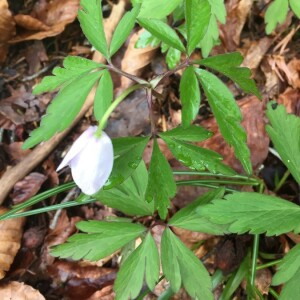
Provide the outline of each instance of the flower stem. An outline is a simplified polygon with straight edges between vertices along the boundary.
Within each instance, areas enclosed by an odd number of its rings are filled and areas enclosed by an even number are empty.
[[[141,88],[145,86],[144,84],[137,84],[132,86],[127,89],[120,95],[114,100],[105,113],[102,118],[100,122],[96,132],[95,131],[95,136],[99,138],[100,137],[103,130],[106,125],[107,121],[111,114],[122,101],[131,93],[136,90]]]

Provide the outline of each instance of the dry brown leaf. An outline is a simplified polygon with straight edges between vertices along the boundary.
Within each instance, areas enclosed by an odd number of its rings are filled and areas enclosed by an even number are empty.
[[[286,89],[283,94],[279,95],[278,102],[279,104],[283,104],[286,108],[287,112],[290,113],[300,116],[300,90],[298,89],[293,89],[289,87],[289,88]]]
[[[26,150],[23,150],[22,148],[23,142],[14,142],[8,145],[4,145],[5,150],[9,156],[11,161],[14,163],[17,163],[27,156],[31,151],[30,149]]]
[[[38,290],[36,290],[30,286],[20,282],[13,281],[3,285],[0,288],[0,299],[7,300],[11,299],[16,300],[45,300],[45,299],[40,293]]]
[[[32,173],[31,173],[22,180],[15,184],[13,191],[10,196],[12,200],[15,205],[23,202],[27,200],[33,196],[38,192],[40,188],[47,178],[48,177],[40,173],[34,172]]]
[[[105,300],[114,300],[115,298],[115,294],[113,290],[113,285],[110,285],[105,287],[99,291],[96,292],[86,300],[100,300],[98,299]]]
[[[5,60],[8,48],[7,41],[9,41],[15,34],[15,23],[12,15],[9,9],[8,10],[8,5],[7,0],[0,0],[0,52],[0,63],[4,62]]]
[[[0,280],[5,276],[5,272],[9,270],[11,265],[12,264],[17,253],[20,247],[20,242],[21,242],[23,226],[26,218],[17,218],[15,219],[0,221]],[[8,210],[5,208],[0,206],[0,215],[4,214]],[[4,298],[0,296],[0,299],[6,299]]]
[[[143,71],[144,67],[151,63],[151,61],[155,54],[157,48],[153,48],[149,46],[144,48],[135,48],[135,44],[144,30],[142,29],[135,33],[129,38],[128,45],[121,63],[121,68],[122,70],[131,74],[137,76],[141,75],[142,71]],[[122,91],[128,87],[132,81],[125,77],[121,77],[121,85],[120,90]]]
[[[245,129],[247,134],[247,143],[251,153],[251,160],[253,168],[256,169],[260,166],[267,157],[268,151],[269,139],[265,131],[265,127],[263,103],[255,96],[249,96],[237,102],[241,110],[243,117],[242,125]],[[233,148],[228,145],[224,140],[218,128],[215,118],[211,118],[202,122],[201,125],[214,133],[213,137],[205,141],[198,144],[199,146],[211,149],[221,154],[224,158],[224,163],[230,166],[240,173],[244,172],[240,162],[235,157]]]
[[[56,0],[47,2],[43,0],[40,0],[35,6],[31,14],[32,15],[18,15],[14,17],[18,25],[23,28],[23,31],[18,32],[16,36],[9,42],[13,43],[28,40],[32,40],[34,39],[39,40],[43,39],[47,37],[55,36],[61,33],[64,29],[66,25],[73,22],[76,18],[80,0],[64,0],[66,1]]]
[[[240,42],[240,36],[248,15],[251,9],[254,0],[231,0],[226,2],[226,9],[228,13],[225,24],[220,26],[220,36],[224,44],[228,51],[234,51],[239,46]]]

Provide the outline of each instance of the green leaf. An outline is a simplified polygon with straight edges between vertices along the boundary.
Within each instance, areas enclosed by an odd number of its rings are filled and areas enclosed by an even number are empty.
[[[154,205],[158,212],[161,219],[165,219],[168,213],[168,208],[170,203],[169,199],[174,197],[176,193],[176,185],[174,180],[172,171],[168,162],[164,156],[161,152],[158,146],[156,139],[154,139],[153,146],[153,150],[149,170],[149,177],[148,184],[145,197],[148,202],[154,201]]]
[[[208,28],[209,23],[211,15],[211,8],[210,4],[208,0],[185,0],[185,16],[186,20],[187,38],[187,45],[188,43],[187,50],[189,56],[197,46],[204,36]]]
[[[209,0],[209,4],[210,2],[212,12],[216,17],[222,24],[225,24],[226,20],[226,9],[225,5],[224,0]]]
[[[104,66],[95,62],[91,60],[80,57],[74,56],[69,56],[64,59],[63,64],[64,68],[58,67],[54,68],[52,72],[53,76],[48,76],[44,77],[42,81],[33,89],[33,94],[38,94],[46,92],[50,92],[53,91],[59,87],[65,85],[69,83],[73,80],[88,73],[93,70]]]
[[[294,277],[296,273],[300,271],[300,244],[298,244],[292,248],[284,257],[281,263],[279,264],[278,269],[272,280],[272,285],[279,285],[285,283]]]
[[[136,20],[136,18],[139,12],[140,7],[137,4],[131,11],[126,13],[122,18],[118,24],[113,34],[112,39],[110,45],[110,54],[111,56],[115,54],[126,40],[134,27]]]
[[[287,113],[283,105],[278,105],[274,102],[268,103],[267,116],[269,118],[271,125],[267,125],[266,129],[275,147],[283,161],[299,185],[300,183],[300,118],[294,115]]]
[[[78,12],[78,18],[82,29],[85,35],[91,44],[107,59],[109,59],[109,53],[104,30],[103,23],[102,11],[101,0],[81,0],[80,5],[81,7]]]
[[[177,66],[180,61],[181,56],[181,52],[178,50],[174,48],[170,47],[168,50],[166,57],[166,61],[169,69],[173,69]]]
[[[138,18],[138,23],[153,35],[164,42],[168,45],[181,51],[181,52],[185,52],[185,48],[180,39],[174,30],[168,25],[164,22],[160,20],[143,18]]]
[[[300,273],[300,269],[298,269],[294,276],[288,281],[285,284],[283,288],[279,297],[279,300],[287,300],[298,299],[298,298],[300,294],[300,288],[299,281]]]
[[[107,182],[104,187],[104,189],[109,189],[124,182],[135,170],[139,165],[142,159],[142,155],[145,148],[148,142],[149,137],[123,137],[121,138],[117,138],[112,140],[114,151],[115,158],[113,168],[110,176]]]
[[[162,138],[167,144],[172,153],[181,163],[190,168],[199,171],[203,171],[207,168],[210,172],[223,174],[228,175],[232,175],[236,174],[232,169],[222,163],[223,157],[218,153],[208,149],[197,147],[197,146],[169,138],[163,135]]]
[[[300,206],[279,198],[263,194],[242,192],[240,193],[237,192],[233,194],[225,196],[226,200],[218,199],[213,200],[211,203],[200,208],[198,212],[201,216],[209,218],[215,224],[230,224],[228,228],[229,232],[241,234],[250,231],[251,234],[261,234],[266,232],[267,236],[277,235],[291,231],[300,232]]]
[[[206,269],[197,257],[173,234],[170,229],[166,228],[162,236],[161,247],[161,256],[163,271],[166,278],[170,283],[171,289],[176,293],[180,288],[182,283],[187,292],[192,298],[210,300],[214,299],[212,292],[211,293],[212,286],[210,277]]]
[[[134,224],[126,222],[116,222],[94,221],[81,221],[76,224],[76,227],[84,233],[75,234],[69,238],[66,243],[55,247],[50,251],[53,256],[57,256],[64,258],[72,257],[75,261],[84,258],[92,261],[96,261],[113,253],[128,243],[142,234],[147,229],[143,226],[138,224]]]
[[[173,1],[167,0],[143,0],[139,15],[137,16],[140,18],[150,18],[161,19],[169,15],[181,2],[181,0],[171,0]]]
[[[250,152],[246,142],[247,138],[244,128],[240,124],[242,117],[240,110],[236,102],[231,93],[225,84],[213,74],[204,70],[198,69],[196,71],[200,82],[203,88],[218,124],[222,135],[229,145],[233,146],[236,156],[242,164],[246,172],[250,175],[252,172],[252,167],[250,157]]]
[[[253,93],[255,95],[259,98],[262,98],[253,79],[251,79],[251,69],[243,67],[239,67],[243,60],[242,55],[238,52],[234,52],[232,53],[219,55],[203,59],[199,61],[200,65],[208,67],[221,73],[228,77],[233,81],[237,83],[245,92]]]
[[[194,120],[198,112],[200,105],[201,97],[199,85],[196,75],[192,66],[190,66],[185,69],[181,78],[180,85],[179,90],[180,88],[180,97],[182,105],[182,123],[183,127],[189,127],[191,122]]]
[[[110,74],[109,71],[105,70],[103,72],[102,78],[101,76],[95,95],[94,102],[94,114],[97,121],[100,121],[113,100],[113,82]]]
[[[138,248],[132,252],[130,256],[126,259],[118,273],[115,283],[114,288],[116,292],[116,299],[135,299],[139,294],[142,288],[144,279],[145,278],[148,286],[150,290],[153,290],[158,280],[159,274],[159,256],[158,252],[157,247],[153,238],[149,232],[146,237]]]
[[[188,230],[209,233],[209,234],[218,235],[223,234],[225,229],[224,225],[215,224],[210,222],[208,218],[199,216],[197,209],[214,199],[223,197],[225,190],[224,188],[218,188],[220,189],[213,190],[203,195],[193,202],[187,206],[181,209],[169,220],[168,225],[186,229]]]
[[[102,190],[93,196],[104,204],[108,206],[124,213],[128,215],[137,216],[152,215],[154,211],[154,202],[148,203],[145,199],[145,194],[148,182],[148,173],[144,162],[142,160],[139,165],[129,178],[128,178],[121,184],[111,189],[107,190]]]
[[[45,115],[41,121],[40,127],[31,132],[30,137],[25,142],[22,147],[24,149],[30,148],[43,141],[48,140],[58,132],[60,132],[69,127],[72,122],[79,112],[92,88],[101,75],[102,71],[93,72],[73,81],[61,90],[48,107]]]
[[[299,18],[300,18],[300,1],[298,0],[289,0],[290,6],[295,15]]]
[[[186,128],[179,126],[171,130],[161,133],[158,134],[163,137],[167,137],[180,140],[182,141],[197,142],[203,141],[209,138],[213,135],[213,133],[200,126],[194,125],[192,125]]]
[[[278,22],[279,23],[283,23],[285,20],[287,16],[288,10],[288,0],[274,0],[268,7],[266,13],[265,13],[266,33],[269,34],[276,28]]]
[[[135,45],[136,48],[144,48],[148,46],[155,47],[157,47],[160,43],[161,41],[155,37],[149,32],[146,30],[144,30],[140,35],[138,40]]]

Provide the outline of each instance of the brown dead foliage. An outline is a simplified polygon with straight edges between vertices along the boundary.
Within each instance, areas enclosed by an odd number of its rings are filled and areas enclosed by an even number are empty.
[[[297,89],[287,88],[280,96],[279,94],[278,102],[279,104],[283,104],[286,108],[287,112],[290,113],[300,116],[300,93],[299,89]]]
[[[39,291],[34,289],[30,286],[20,282],[13,281],[6,284],[0,286],[0,299],[6,300],[10,299],[17,300],[25,300],[29,299],[36,300],[45,300],[45,298],[41,295]]]
[[[4,277],[6,272],[9,270],[19,249],[22,236],[22,231],[25,220],[25,218],[17,218],[8,220],[0,221],[0,280]],[[8,210],[0,206],[0,215],[4,214]],[[0,299],[6,299],[2,298],[0,295]],[[1,296],[1,291],[0,294]]]

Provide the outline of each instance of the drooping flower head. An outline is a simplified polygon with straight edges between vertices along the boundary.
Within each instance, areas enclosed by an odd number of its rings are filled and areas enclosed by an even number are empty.
[[[81,188],[82,192],[88,195],[92,195],[101,189],[107,180],[112,170],[114,157],[113,152],[113,148],[111,140],[105,132],[102,132],[100,139],[94,135],[97,129],[97,126],[90,126],[74,143],[56,170],[58,171],[68,165],[70,166],[73,178],[76,184]]]

